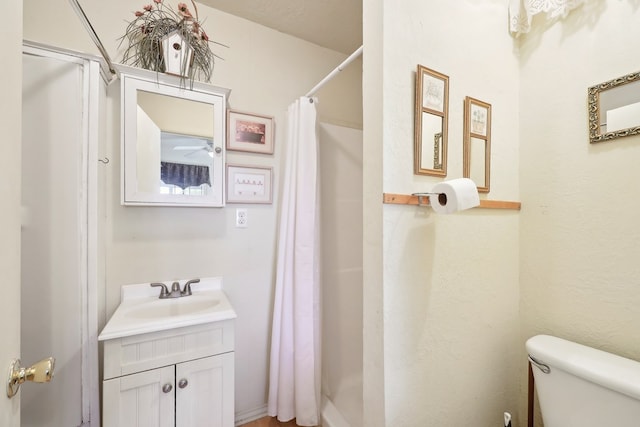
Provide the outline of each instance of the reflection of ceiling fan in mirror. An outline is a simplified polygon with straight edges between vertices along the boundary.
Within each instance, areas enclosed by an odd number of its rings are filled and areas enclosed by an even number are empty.
[[[199,158],[203,155],[207,155],[212,158],[214,150],[212,138],[206,137],[173,133],[162,131],[161,136],[162,149],[164,159],[174,159],[173,161],[179,161],[180,158],[184,159],[189,158],[195,160]]]
[[[181,151],[189,151],[183,154],[187,157],[192,156],[201,151],[205,152],[211,157],[213,157],[213,141],[203,139],[203,144],[199,145],[191,145],[175,146],[172,150]]]

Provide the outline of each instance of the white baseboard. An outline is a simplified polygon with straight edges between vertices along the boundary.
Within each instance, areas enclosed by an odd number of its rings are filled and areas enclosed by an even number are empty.
[[[267,404],[261,406],[247,411],[237,412],[235,415],[235,426],[239,426],[250,422],[264,417],[268,415],[267,412]]]

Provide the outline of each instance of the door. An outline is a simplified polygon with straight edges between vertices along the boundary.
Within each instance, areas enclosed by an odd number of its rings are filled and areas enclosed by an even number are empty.
[[[11,399],[7,398],[5,391],[6,373],[12,360],[20,357],[20,307],[17,303],[20,299],[20,151],[21,131],[21,83],[22,19],[8,19],[0,32],[3,42],[3,65],[0,69],[0,92],[2,96],[0,103],[0,128],[2,132],[0,139],[0,198],[2,205],[0,212],[0,267],[3,282],[0,286],[3,306],[0,313],[0,376],[3,385],[0,397],[0,425],[4,427],[18,427],[20,423],[20,399],[19,395]],[[13,17],[22,17],[22,1],[3,2],[3,12]]]
[[[96,247],[90,243],[95,229],[94,189],[97,161],[90,162],[91,147],[96,145],[97,133],[94,129],[96,120],[92,115],[97,111],[96,88],[97,64],[86,59],[43,48],[24,45],[22,75],[21,260],[21,358],[26,365],[52,355],[56,359],[54,379],[45,386],[40,384],[23,387],[20,392],[21,427],[89,425],[92,413],[98,421],[97,327],[96,304],[94,300]]]
[[[175,365],[170,366],[110,379],[103,382],[103,427],[173,427],[175,420],[175,393],[174,389],[175,371]],[[203,426],[208,425],[205,421],[205,424],[198,424]]]
[[[21,356],[25,363],[32,363],[48,355],[56,358],[55,380],[46,386],[32,385],[22,388],[21,405],[22,427],[51,425],[77,426],[82,424],[81,391],[82,367],[81,334],[82,314],[81,297],[83,293],[79,276],[81,257],[80,213],[78,196],[81,192],[82,112],[82,64],[34,55],[24,54],[23,60],[22,201],[23,218],[21,248],[22,272]]]
[[[187,426],[234,427],[234,401],[235,397],[234,388],[234,352],[223,354],[190,361],[176,365],[176,427]]]

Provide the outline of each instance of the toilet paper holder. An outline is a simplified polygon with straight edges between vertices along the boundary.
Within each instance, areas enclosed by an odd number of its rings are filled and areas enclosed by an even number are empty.
[[[457,178],[451,180],[440,182],[435,185],[427,192],[414,193],[414,196],[418,198],[418,205],[423,206],[427,204],[423,197],[429,196],[429,204],[437,214],[449,214],[479,206],[480,202],[477,187],[474,181],[468,178]]]
[[[425,194],[423,193],[406,194],[388,193],[382,193],[382,200],[383,204],[411,205],[418,206],[419,202],[418,197],[414,194]],[[480,204],[479,208],[503,210],[510,210],[521,211],[521,202],[517,201],[493,200],[480,200]],[[420,203],[424,206],[428,206],[428,201],[421,200]]]
[[[438,197],[441,203],[445,204],[446,202],[446,194],[442,193],[432,192],[422,192],[418,193],[413,193],[410,195],[415,196],[418,198],[418,206],[430,206],[429,197],[432,195],[438,195]],[[424,201],[425,196],[426,197],[426,201]],[[444,197],[444,199],[441,198]]]

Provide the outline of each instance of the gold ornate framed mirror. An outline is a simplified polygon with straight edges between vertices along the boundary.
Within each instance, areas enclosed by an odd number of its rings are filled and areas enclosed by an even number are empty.
[[[450,77],[418,64],[416,75],[415,110],[414,149],[414,173],[418,175],[446,176],[447,172],[448,111],[448,100],[449,78]]]
[[[472,179],[476,184],[478,192],[487,193],[490,191],[490,170],[491,148],[491,104],[466,96],[464,102],[464,136],[463,159],[463,177]]]
[[[589,137],[590,143],[596,143],[613,140],[622,137],[640,134],[640,72],[635,72],[588,88],[588,107]]]

